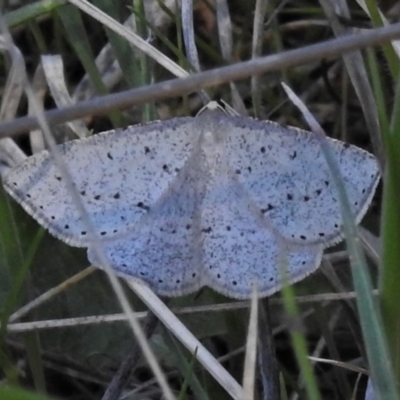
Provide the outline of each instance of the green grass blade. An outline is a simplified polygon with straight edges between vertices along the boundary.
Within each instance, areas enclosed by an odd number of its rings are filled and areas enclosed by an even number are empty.
[[[169,346],[170,346],[175,357],[177,357],[177,367],[181,374],[184,378],[184,382],[180,391],[179,399],[183,399],[186,393],[187,386],[190,386],[195,395],[196,398],[202,400],[209,400],[209,397],[194,373],[194,368],[196,361],[196,356],[197,350],[192,354],[189,362],[187,361],[182,349],[170,332],[166,331],[165,339]]]
[[[44,235],[45,232],[43,228],[41,228],[31,244],[30,244],[27,255],[25,256],[23,261],[15,268],[16,272],[17,272],[13,281],[9,295],[2,308],[1,315],[0,342],[4,339],[6,332],[7,322],[13,308],[18,300],[18,296],[26,280],[27,275],[34,256]]]
[[[308,352],[306,340],[301,329],[301,322],[299,310],[295,300],[294,290],[292,286],[288,285],[284,285],[282,289],[282,296],[285,310],[292,323],[290,325],[290,334],[293,347],[303,380],[307,394],[307,398],[310,400],[322,400],[312,366],[308,358]],[[285,267],[281,269],[285,272]]]
[[[43,363],[42,358],[42,353],[40,345],[39,334],[38,332],[28,332],[24,334],[24,341],[27,353],[27,356],[31,373],[32,375],[34,386],[37,392],[45,394],[47,393],[46,386],[46,382]]]
[[[330,150],[329,145],[320,126],[301,101],[289,88],[284,85],[286,91],[293,102],[300,109],[312,130],[320,139],[321,148],[325,157],[338,193],[343,220],[344,231],[351,262],[351,269],[354,286],[357,296],[357,304],[366,347],[371,375],[373,380],[377,399],[384,400],[398,400],[397,387],[392,368],[380,311],[372,295],[372,285],[364,253],[359,246],[357,238],[357,230],[342,180],[339,168]]]
[[[375,54],[375,50],[371,49],[367,49],[368,62],[374,95],[377,107],[380,125],[382,134],[382,138],[385,145],[386,137],[389,131],[389,122],[388,115],[385,102],[385,98],[381,81],[381,78],[378,65]]]
[[[369,67],[375,93],[385,149],[387,164],[386,162],[385,182],[383,195],[381,231],[382,241],[382,268],[380,272],[380,304],[384,326],[387,337],[389,350],[395,375],[400,382],[400,296],[397,284],[400,280],[400,270],[399,266],[400,254],[400,219],[400,194],[398,188],[398,182],[400,182],[400,157],[399,138],[400,134],[399,101],[399,85],[393,111],[391,124],[389,124],[384,95],[377,62],[373,50],[368,50]]]
[[[50,400],[50,398],[46,396],[32,393],[18,388],[4,386],[0,386],[0,398],[6,400]]]
[[[14,220],[10,202],[3,188],[0,188],[0,225],[2,228],[0,231],[0,263],[1,285],[1,312],[0,316],[1,320],[0,335],[0,366],[6,377],[8,382],[15,385],[18,383],[19,374],[19,370],[13,365],[5,351],[4,340],[6,332],[8,318],[12,308],[16,306],[18,289],[17,286],[18,279],[16,277],[23,268],[19,268],[22,262],[22,251],[17,228]],[[0,396],[0,398],[8,398]]]
[[[94,84],[97,91],[100,95],[104,95],[108,92],[102,80],[101,76],[95,63],[93,54],[91,48],[82,19],[80,12],[77,8],[72,5],[66,5],[56,10],[58,16],[62,22],[71,45],[74,49],[82,64]],[[110,118],[115,128],[116,127],[126,125],[123,120],[121,113],[114,112],[110,114]]]
[[[3,189],[0,189],[0,202],[2,205],[0,215],[0,226],[2,226],[0,233],[1,254],[2,268],[2,276],[8,269],[10,277],[7,292],[7,296],[2,303],[1,312],[0,343],[3,344],[6,337],[8,320],[11,313],[19,302],[23,288],[26,286],[29,271],[33,260],[44,233],[44,229],[40,229],[38,233],[30,244],[27,253],[24,254],[19,236],[20,232],[17,228],[14,218],[14,213],[10,203],[10,199],[6,195]],[[43,366],[41,362],[38,340],[30,340],[26,344],[30,368],[32,372],[35,388],[44,394],[45,391],[45,382]],[[5,353],[0,358],[0,363],[11,382],[16,379],[18,373],[9,362]]]
[[[385,329],[387,334],[391,357],[395,373],[398,381],[400,382],[400,292],[398,288],[398,282],[400,282],[400,245],[400,193],[399,189],[400,175],[400,119],[398,114],[400,111],[400,85],[398,84],[395,104],[392,115],[393,115],[389,134],[386,134],[386,149],[387,159],[385,175],[385,182],[383,198],[382,221],[383,255],[383,266],[380,278],[380,301]]]
[[[5,21],[7,25],[11,28],[16,26],[22,24],[29,22],[36,18],[46,14],[63,5],[66,4],[66,0],[42,0],[21,7],[4,15]]]
[[[389,42],[381,46],[389,66],[391,73],[394,78],[398,78],[400,71],[400,65],[399,60],[393,48],[392,44]],[[377,2],[374,0],[365,0],[365,3],[368,9],[371,19],[373,23],[374,27],[380,27],[384,26],[379,10],[377,6]]]
[[[136,76],[137,74],[135,56],[132,51],[132,50],[127,41],[113,31],[105,27],[106,32],[111,46],[123,73],[123,77],[126,81],[130,88],[138,86]],[[93,3],[100,9],[105,12],[113,18],[119,21],[118,8],[116,4],[107,0],[95,0]]]

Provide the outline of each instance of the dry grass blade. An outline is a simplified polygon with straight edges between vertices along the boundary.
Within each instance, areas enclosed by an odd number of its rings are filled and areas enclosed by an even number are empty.
[[[138,35],[131,31],[85,0],[67,0],[71,3],[106,26],[126,39],[133,45],[147,55],[153,59],[177,77],[185,77],[189,75],[188,72],[175,63],[158,50],[152,46]]]
[[[348,363],[339,361],[326,359],[318,357],[310,356],[309,355],[309,359],[314,362],[319,363],[323,363],[332,365],[337,366],[341,368],[360,373],[367,375],[369,374],[367,370],[358,366]]]
[[[35,94],[37,101],[43,101],[48,89],[48,87],[44,73],[42,64],[40,62],[36,69],[32,82],[32,89]],[[34,129],[29,132],[29,137],[31,149],[33,154],[43,150],[47,147],[42,133],[40,129]],[[28,99],[28,115],[33,117],[35,116],[34,109],[32,105]]]
[[[232,25],[227,0],[217,0],[215,5],[216,7],[216,12],[218,32],[221,51],[223,58],[230,64],[234,64],[233,53],[233,41],[232,34],[233,36]],[[229,82],[231,94],[231,99],[233,107],[241,116],[248,116],[247,110],[242,99],[235,83],[233,82]]]
[[[5,52],[9,52],[11,60],[11,67],[9,75],[8,75],[2,98],[0,113],[0,120],[3,121],[10,120],[15,118],[17,110],[23,91],[23,85],[26,74],[25,67],[25,62],[19,49],[15,45],[11,48],[7,48],[7,39],[3,34],[0,38],[0,51]]]
[[[97,268],[91,266],[81,271],[75,275],[56,286],[47,291],[16,311],[10,316],[9,321],[13,322],[21,318],[26,315],[33,310],[69,288],[88,276],[89,275],[97,270]]]
[[[370,13],[366,4],[365,0],[356,0],[359,5],[364,11],[367,14],[371,17]],[[397,54],[397,55],[400,60],[400,41],[398,40],[394,41],[392,41],[392,44],[394,49]],[[381,11],[379,11],[380,17],[382,20],[385,26],[389,25],[389,23]]]
[[[107,274],[121,306],[128,318],[129,324],[134,334],[141,346],[142,350],[160,385],[167,400],[173,400],[174,396],[154,355],[138,322],[124,293],[121,285],[109,264],[108,260],[103,251],[100,241],[97,236],[89,217],[84,207],[76,188],[73,183],[66,166],[52,137],[48,126],[43,116],[43,110],[39,109],[39,104],[35,103],[34,96],[28,85],[26,89],[28,98],[31,98],[32,104],[35,104],[36,110],[36,114],[47,142],[63,179],[67,186],[76,206],[85,222],[89,235],[96,250],[100,261],[103,268]]]
[[[110,43],[106,44],[96,57],[95,62],[96,66],[100,73],[105,87],[109,90],[114,87],[122,79],[122,71],[117,60],[112,57],[112,47]],[[73,103],[75,103],[88,100],[96,95],[96,91],[88,73],[87,72],[74,89],[72,96]],[[129,29],[133,29],[134,16],[130,16],[123,24]]]
[[[189,62],[194,68],[197,72],[201,71],[201,68],[196,45],[195,40],[194,28],[193,19],[193,0],[183,0],[182,3],[181,16],[182,14],[182,23],[183,35],[187,56]],[[199,93],[204,106],[210,101],[210,97],[208,95],[204,90],[200,90]]]
[[[258,370],[258,377],[262,387],[262,394],[264,399],[277,400],[281,398],[279,379],[279,370],[277,358],[277,350],[275,345],[274,336],[278,331],[280,327],[273,328],[271,303],[271,299],[267,297],[260,302],[258,329],[258,350],[257,354]]]
[[[242,79],[252,75],[260,74],[288,67],[302,65],[326,57],[333,57],[355,49],[377,45],[396,38],[400,36],[400,22],[387,27],[381,28],[354,35],[350,35],[277,54],[199,73],[183,79],[175,79],[140,88],[101,97],[67,108],[59,110],[53,110],[43,113],[50,125],[65,122],[69,120],[82,118],[88,115],[100,115],[109,113],[111,110],[122,109],[150,101],[163,99],[192,92],[204,87],[219,85],[230,81]],[[38,121],[31,117],[22,117],[9,122],[0,123],[0,138],[14,134],[25,132],[38,127]]]
[[[27,157],[23,152],[11,138],[5,138],[0,140],[0,146],[1,150],[0,159],[0,173],[4,167],[9,168],[6,166],[12,166],[10,167],[16,166],[24,161]]]
[[[123,291],[121,284],[112,270],[106,257],[105,256],[90,219],[81,200],[78,192],[74,184],[63,159],[51,133],[40,104],[36,99],[31,87],[26,79],[25,84],[25,92],[37,118],[51,153],[76,207],[80,214],[86,226],[94,247],[98,253],[99,259],[110,280],[112,286],[123,310],[126,314],[131,328],[134,334],[137,338],[140,344],[147,361],[155,374],[166,398],[170,400],[174,399],[172,392],[168,385],[161,369],[132,310],[128,301]],[[14,46],[10,36],[8,36],[10,50]],[[2,30],[6,30],[5,25]]]
[[[201,71],[200,63],[198,55],[197,48],[195,41],[194,27],[193,18],[193,0],[183,0],[182,3],[181,13],[182,19],[182,25],[183,35],[187,57],[196,72]]]
[[[382,242],[381,238],[375,236],[369,231],[361,226],[358,229],[360,238],[363,246],[367,253],[378,267],[380,266],[381,262],[382,246]]]
[[[250,315],[248,329],[248,333],[246,345],[246,350],[244,366],[243,385],[243,400],[250,400],[254,399],[255,390],[254,388],[255,384],[256,364],[257,352],[258,330],[258,309],[257,288],[254,284],[251,301]]]
[[[100,315],[84,317],[67,318],[56,320],[49,320],[20,323],[15,323],[9,324],[7,328],[9,332],[22,332],[34,330],[60,328],[76,326],[120,322],[127,322],[127,317],[123,314],[114,314],[112,315]],[[172,309],[171,311],[179,315],[199,313],[220,312],[244,309],[249,307],[249,302],[237,302],[235,303],[226,303],[207,306],[186,307],[178,309]],[[353,300],[357,297],[354,292],[347,292],[345,293],[326,293],[314,295],[299,296],[295,298],[297,302],[302,304],[338,301]],[[270,304],[275,305],[282,305],[282,300],[274,298],[269,300]],[[135,312],[136,319],[143,319],[147,314],[147,312]],[[380,293],[375,289],[372,293],[376,296]],[[41,296],[32,301],[36,303]],[[35,308],[38,304],[34,304]]]
[[[252,59],[255,59],[261,56],[263,40],[264,30],[264,18],[267,10],[268,4],[268,0],[257,0],[254,15],[252,49]],[[260,76],[252,76],[251,83],[251,90],[252,94],[253,106],[255,111],[255,115],[258,117],[262,116],[261,109]]]
[[[62,58],[58,55],[41,56],[41,62],[43,67],[43,71],[52,96],[58,108],[66,107],[74,104],[74,102],[69,95],[65,80],[63,69],[64,69]],[[85,124],[81,121],[69,121],[67,124],[77,137],[82,138],[90,136],[90,133]]]
[[[338,192],[342,215],[343,225],[351,262],[353,281],[357,294],[357,304],[371,372],[372,377],[380,384],[377,389],[380,398],[398,399],[396,384],[389,354],[387,340],[383,326],[381,313],[372,296],[372,285],[366,262],[365,256],[360,247],[356,227],[347,195],[344,188],[337,162],[330,151],[324,132],[321,127],[302,102],[289,87],[283,84],[285,90],[292,101],[300,110],[313,132],[320,141],[320,146],[330,170]]]
[[[18,323],[12,323],[7,326],[7,331],[13,333],[34,331],[58,328],[63,328],[89,325],[104,324],[111,324],[117,322],[122,322],[126,323],[127,319],[126,314],[116,314],[112,315],[104,315],[61,319],[57,320],[48,320],[28,322]],[[145,318],[148,312],[135,312],[136,319],[140,320]]]
[[[243,399],[243,391],[241,387],[211,354],[181,322],[176,317],[172,312],[148,287],[143,284],[133,280],[129,280],[128,283],[131,288],[169,330],[173,334],[177,337],[186,348],[193,354],[197,351],[196,356],[198,360],[204,367],[221,385],[234,399]]]
[[[219,42],[220,42],[221,50],[222,55],[225,60],[231,63],[233,60],[232,54],[233,50],[232,33],[232,25],[228,5],[226,0],[216,0],[216,14],[218,26]]]
[[[354,51],[353,53],[343,54],[344,63],[360,102],[370,135],[372,143],[374,148],[374,152],[378,159],[382,170],[384,163],[384,156],[383,145],[380,132],[379,120],[375,100],[363,59],[360,51]],[[342,25],[338,17],[338,12],[345,18],[350,19],[350,13],[347,5],[345,1],[319,0],[322,6],[336,36],[347,35],[347,31]]]
[[[250,301],[229,301],[211,288],[170,300],[166,307],[154,293],[138,282],[122,282],[125,293],[118,289],[116,297],[103,271],[81,281],[96,269],[92,266],[71,278],[64,280],[88,265],[84,249],[76,249],[40,231],[38,237],[36,221],[13,202],[6,190],[19,182],[19,174],[7,186],[5,163],[8,169],[26,157],[10,138],[1,139],[11,132],[31,131],[17,142],[27,155],[48,147],[50,141],[51,167],[58,163],[61,171],[56,177],[67,183],[65,196],[75,215],[65,225],[61,219],[60,232],[77,228],[77,233],[90,238],[94,243],[78,240],[76,246],[87,244],[89,260],[110,274],[111,285],[119,286],[107,263],[122,254],[119,245],[102,229],[99,239],[92,228],[92,221],[98,226],[98,215],[106,215],[108,228],[115,230],[125,244],[128,237],[136,242],[128,248],[134,253],[136,244],[142,249],[155,241],[146,241],[148,227],[136,226],[139,240],[129,225],[127,235],[121,232],[119,213],[128,206],[120,188],[131,185],[135,174],[121,181],[120,163],[115,172],[100,168],[95,150],[93,160],[81,175],[110,177],[105,184],[87,184],[82,192],[76,174],[82,160],[91,160],[79,140],[76,161],[69,175],[49,135],[49,125],[54,125],[52,135],[57,144],[71,139],[71,128],[87,137],[89,129],[96,133],[133,124],[126,132],[137,132],[135,126],[155,120],[194,115],[203,98],[199,92],[205,89],[229,100],[237,111],[227,115],[246,115],[252,112],[259,119],[271,119],[285,125],[302,126],[294,106],[283,100],[279,80],[292,82],[333,137],[346,136],[345,140],[362,148],[370,146],[365,123],[376,114],[374,108],[366,119],[360,109],[360,92],[355,97],[353,88],[368,82],[352,52],[378,43],[379,48],[368,48],[368,56],[383,62],[369,72],[375,85],[372,70],[382,72],[381,96],[375,95],[381,126],[390,124],[386,112],[392,107],[393,82],[397,77],[387,59],[385,48],[393,46],[382,41],[400,38],[400,23],[378,28],[385,23],[377,19],[378,8],[370,5],[374,0],[356,0],[365,5],[367,3],[371,21],[356,4],[319,0],[336,11],[330,15],[317,2],[296,3],[284,0],[273,5],[266,0],[249,3],[229,0],[135,0],[130,5],[106,0],[66,0],[64,6],[45,10],[44,0],[33,4],[41,7],[41,12],[22,15],[29,8],[19,0],[4,5],[5,21],[19,12],[19,27],[11,26],[13,41],[21,47],[18,68],[10,71],[8,85],[14,79],[15,93],[8,93],[4,74],[0,116],[0,172],[2,172],[6,191],[0,190],[0,298],[6,298],[0,329],[2,332],[2,351],[12,355],[8,364],[21,370],[27,377],[33,376],[32,390],[49,390],[49,396],[64,398],[67,394],[59,392],[58,377],[76,386],[81,396],[100,396],[127,355],[131,353],[110,388],[111,398],[178,398],[293,399],[306,397],[317,400],[320,389],[323,399],[357,398],[366,378],[355,382],[354,373],[341,368],[351,353],[353,364],[372,364],[370,353],[366,354],[349,269],[349,252],[341,247],[329,250],[319,271],[283,293],[253,304],[250,311]],[[356,231],[374,262],[379,264],[381,239]],[[144,262],[159,283],[166,283],[162,276],[167,270],[169,278],[178,272],[166,266],[155,242],[155,253],[161,257],[156,269],[153,262]],[[145,339],[143,319],[152,314],[166,325],[150,338],[150,344]],[[372,232],[378,231],[380,208],[371,206],[366,221]],[[4,72],[18,59],[7,36],[2,47],[15,58],[3,57]],[[49,218],[59,221],[58,193],[51,178],[43,191],[56,193],[55,211]],[[22,343],[24,336],[40,338],[37,354]],[[390,5],[383,14],[393,22],[398,20],[400,7]],[[128,377],[133,362],[141,361],[120,397],[122,377]],[[369,289],[368,305],[384,299],[385,292]],[[41,174],[31,174],[31,168],[39,156],[25,162],[28,177],[45,182]],[[385,382],[374,364],[371,373],[377,393],[383,389],[375,376]],[[106,194],[94,195],[99,212],[92,206],[91,188],[105,187]],[[157,206],[161,216],[176,222],[181,217]],[[109,182],[119,187],[108,207]],[[20,197],[42,201],[42,194],[28,195],[23,188]],[[167,153],[163,140],[155,142],[157,154]],[[23,94],[27,74],[33,76],[33,95],[29,86]],[[12,381],[0,353],[0,368],[8,381]],[[142,260],[131,259],[125,265],[133,269],[139,268]],[[351,77],[347,74],[343,53],[354,69]],[[245,157],[252,175],[256,158]],[[182,49],[184,36],[188,58],[195,67],[193,71]],[[316,182],[314,176],[304,185],[312,191]],[[146,179],[153,191],[153,172]],[[15,364],[15,354],[28,362]],[[194,240],[204,234],[195,227]],[[269,270],[278,266],[263,263],[262,267]],[[137,313],[129,308],[127,297],[135,310],[149,310]],[[135,339],[138,347],[132,352],[131,341]],[[71,373],[67,359],[75,361]],[[13,263],[19,254],[21,268]],[[195,270],[205,266],[189,263]],[[372,270],[380,276],[385,269]],[[247,178],[236,168],[232,172]],[[73,191],[72,179],[80,192]],[[376,107],[371,99],[366,107]],[[43,111],[44,108],[57,107],[57,110]],[[111,110],[130,108],[122,113]],[[15,114],[30,117],[15,119]],[[104,145],[115,146],[110,134],[111,141]],[[204,208],[204,200],[195,206]],[[338,361],[321,360],[322,356]],[[282,299],[287,299],[282,312]],[[63,155],[64,146],[57,146]],[[91,259],[91,252],[100,254]],[[53,223],[43,225],[53,229]]]

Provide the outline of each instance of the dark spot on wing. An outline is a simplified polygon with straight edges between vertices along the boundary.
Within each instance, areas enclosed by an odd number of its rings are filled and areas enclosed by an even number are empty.
[[[270,203],[269,205],[268,203],[267,208],[263,209],[261,209],[261,211],[263,214],[267,212],[272,210],[273,208],[274,210],[274,205],[273,207]]]
[[[146,205],[142,202],[138,202],[136,205],[137,207],[142,209],[148,212],[150,209],[150,207]]]

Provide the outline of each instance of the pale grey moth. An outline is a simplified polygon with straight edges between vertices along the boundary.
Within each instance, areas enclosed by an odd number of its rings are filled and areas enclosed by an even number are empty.
[[[72,141],[59,146],[74,183],[89,214],[111,265],[118,274],[142,280],[160,295],[174,296],[192,292],[205,285],[233,298],[249,298],[255,282],[260,296],[272,294],[282,286],[282,267],[286,269],[289,282],[296,282],[312,272],[319,266],[324,248],[340,241],[343,233],[338,196],[318,140],[312,133],[266,121],[227,115],[210,103],[209,108],[196,117],[178,118],[105,132],[89,138]],[[15,168],[2,169],[3,184],[7,192],[34,218],[54,235],[72,246],[87,247],[90,262],[100,267],[85,226],[50,154],[44,150],[27,159]],[[366,151],[330,138],[330,146],[339,166],[355,219],[358,223],[367,210],[379,180],[377,160]]]

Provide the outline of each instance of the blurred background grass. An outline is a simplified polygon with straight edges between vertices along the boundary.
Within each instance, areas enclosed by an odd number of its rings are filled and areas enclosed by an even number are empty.
[[[400,377],[399,321],[400,293],[396,286],[400,281],[398,264],[400,247],[399,155],[400,145],[399,56],[389,44],[380,48],[361,53],[358,59],[333,58],[259,76],[255,86],[249,78],[236,83],[236,87],[248,114],[308,129],[300,114],[288,100],[279,82],[284,81],[299,95],[330,136],[355,144],[377,154],[385,169],[385,185],[379,190],[362,225],[379,238],[380,263],[367,260],[374,287],[381,288],[380,305],[383,323],[378,327],[371,327],[387,334],[396,380]],[[0,199],[0,295],[2,314],[0,361],[5,381],[54,397],[69,399],[100,398],[131,343],[129,331],[123,323],[77,326],[7,334],[5,326],[11,312],[89,265],[84,251],[68,247],[40,230],[36,223],[2,193]],[[173,78],[171,73],[134,49],[123,39],[65,1],[16,1],[3,2],[2,13],[16,44],[23,54],[28,76],[33,80],[43,54],[60,54],[63,60],[66,85],[73,100],[81,101],[103,94]],[[261,2],[234,0],[228,1],[233,37],[229,59],[219,44],[218,25],[214,1],[194,1],[196,44],[203,70],[249,59],[254,53],[252,42],[255,29],[254,11],[265,13],[261,26],[259,54],[266,55],[301,47],[359,29],[370,29],[383,24],[377,5],[389,21],[399,21],[400,9],[397,1],[366,2],[367,13],[355,2],[350,3],[348,12],[342,2],[284,1]],[[366,346],[372,345],[363,339],[356,302],[352,301],[322,301],[300,304],[299,313],[303,314],[301,335],[306,339],[309,354],[363,368],[369,368]],[[186,69],[190,70],[183,47],[181,18],[174,1],[138,0],[113,2],[95,0],[91,2],[121,23],[131,18],[143,38]],[[182,316],[183,321],[216,356],[228,356],[223,364],[239,382],[242,378],[248,309],[201,313]],[[22,321],[32,321],[119,313],[119,307],[103,273],[96,272],[24,317]],[[205,397],[223,399],[229,397],[209,375],[192,362],[192,356],[175,344],[160,326],[150,340],[174,390],[178,395],[186,378],[185,371],[192,370],[196,380],[185,394],[187,398]],[[114,127],[183,115],[194,115],[202,105],[200,96],[192,95],[115,112],[106,117],[91,117],[86,120],[89,129],[96,133]],[[330,250],[330,256],[319,271],[294,287],[296,295],[352,291],[354,286],[344,244]],[[277,355],[282,381],[289,398],[310,398],[303,386],[282,307],[271,302],[272,325],[277,328],[275,337]],[[329,364],[315,363],[312,371],[323,399],[362,399],[364,395],[367,377],[356,372]],[[135,389],[142,397],[159,398],[160,392],[143,360],[130,382],[130,389]],[[205,288],[199,294],[170,300],[170,307],[198,306],[232,302]],[[207,90],[210,97],[232,103],[232,90],[229,84]],[[3,90],[10,72],[10,60],[4,55],[0,60],[0,83]],[[26,152],[32,151],[29,140],[23,135],[17,141]],[[43,102],[48,109],[56,106],[53,97],[46,92]],[[27,103],[22,99],[16,115],[27,115]],[[136,310],[146,309],[135,296],[130,295]],[[57,137],[60,142],[72,133],[63,130]],[[360,298],[359,302],[366,304],[370,299]],[[4,398],[18,398],[8,392]],[[256,386],[262,396],[259,381]]]

